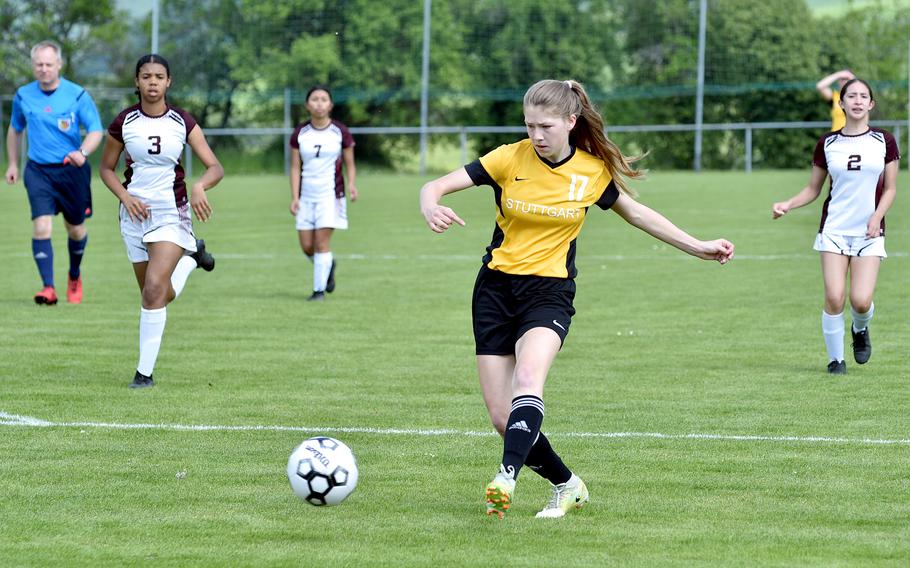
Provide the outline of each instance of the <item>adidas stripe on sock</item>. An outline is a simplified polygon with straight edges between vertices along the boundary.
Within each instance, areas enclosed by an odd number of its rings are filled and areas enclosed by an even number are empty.
[[[540,398],[532,395],[522,395],[512,400],[512,409],[508,419],[504,436],[504,447],[502,465],[508,470],[513,467],[516,479],[520,470],[539,435],[544,413],[544,404]]]

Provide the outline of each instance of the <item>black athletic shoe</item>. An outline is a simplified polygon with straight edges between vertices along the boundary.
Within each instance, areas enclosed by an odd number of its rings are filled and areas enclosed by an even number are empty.
[[[859,364],[864,364],[870,359],[872,351],[871,340],[868,328],[858,332],[853,331],[851,327],[853,341],[852,345],[855,361]]]
[[[335,276],[336,262],[337,261],[333,260],[327,282],[325,290],[326,292],[331,293],[335,290]]]
[[[206,251],[205,241],[201,239],[197,239],[196,242],[197,251],[191,255],[197,262],[197,266],[208,272],[212,271],[215,266],[215,260],[213,256]]]
[[[309,301],[324,301],[325,299],[325,292],[323,291],[314,291],[311,296],[306,300]]]
[[[140,388],[144,388],[153,387],[155,383],[154,382],[151,376],[146,376],[142,374],[138,371],[136,371],[135,377],[128,387],[133,389]]]
[[[831,361],[828,365],[827,369],[829,374],[839,375],[843,375],[847,374],[847,370],[845,361]]]

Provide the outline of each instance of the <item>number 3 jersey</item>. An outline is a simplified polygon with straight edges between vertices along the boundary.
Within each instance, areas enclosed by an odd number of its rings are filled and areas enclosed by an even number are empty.
[[[488,268],[510,274],[568,278],[576,277],[575,258],[576,240],[584,221],[587,210],[592,204],[604,209],[611,208],[620,194],[603,160],[574,147],[569,157],[558,163],[552,163],[538,155],[528,138],[517,143],[501,146],[465,167],[475,185],[490,185],[494,190],[497,214],[492,241],[483,260]]]
[[[354,141],[347,127],[339,121],[333,119],[325,128],[317,128],[309,121],[297,126],[291,135],[289,144],[292,150],[300,153],[302,166],[300,200],[318,201],[331,196],[338,198],[344,197],[345,191],[342,173],[342,157],[343,149],[354,146]]]
[[[108,133],[116,140],[124,144],[126,165],[124,186],[130,194],[139,198],[152,209],[175,209],[187,205],[188,199],[181,159],[189,133],[196,127],[196,122],[188,113],[176,107],[168,106],[166,112],[159,116],[145,115],[138,104],[122,111],[109,126]]]
[[[813,158],[813,164],[828,171],[832,181],[829,194],[823,205],[819,231],[846,236],[865,236],[868,222],[879,202],[883,188],[884,170],[886,164],[900,158],[898,145],[891,133],[877,128],[871,128],[864,133],[857,135],[846,135],[839,131],[828,133],[818,141]],[[885,222],[882,218],[880,234],[884,235]]]

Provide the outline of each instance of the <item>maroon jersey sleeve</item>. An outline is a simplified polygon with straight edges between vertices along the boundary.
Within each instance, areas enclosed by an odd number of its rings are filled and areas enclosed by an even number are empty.
[[[814,165],[826,170],[828,169],[825,151],[825,145],[830,136],[826,135],[819,140],[815,148],[812,161]]]
[[[134,110],[135,110],[138,105],[134,105],[121,111],[112,122],[108,128],[108,133],[111,137],[119,142],[119,143],[124,144],[122,132],[124,121],[127,115]]]
[[[884,131],[886,147],[885,162],[886,164],[896,160],[900,159],[900,153],[898,144],[895,138],[890,132]]]
[[[343,149],[346,148],[353,147],[355,144],[354,140],[350,132],[346,126],[342,123],[337,121],[333,121],[339,128],[341,132],[342,136],[342,143],[341,145]]]
[[[197,122],[192,115],[182,109],[175,107],[171,107],[172,110],[178,113],[183,120],[185,125],[185,130],[187,138],[191,131],[197,126]]]
[[[299,149],[299,136],[304,124],[298,124],[295,128],[291,135],[289,142],[289,146],[295,149]]]

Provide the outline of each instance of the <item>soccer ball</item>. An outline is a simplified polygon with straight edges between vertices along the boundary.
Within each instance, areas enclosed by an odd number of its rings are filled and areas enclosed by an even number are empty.
[[[331,506],[338,505],[354,491],[358,481],[358,469],[355,458],[349,447],[337,439],[319,436],[305,440],[291,454],[288,462],[287,473],[290,484],[295,494],[301,499],[315,506]]]

